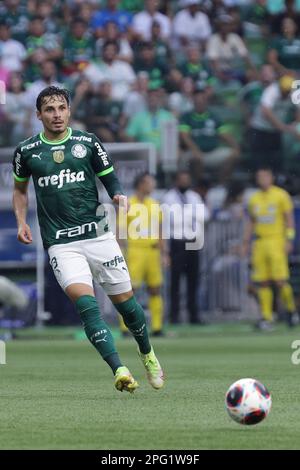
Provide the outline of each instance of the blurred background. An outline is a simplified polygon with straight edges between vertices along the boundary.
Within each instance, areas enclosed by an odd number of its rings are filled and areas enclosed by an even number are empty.
[[[259,310],[249,278],[249,260],[240,254],[247,201],[255,187],[255,172],[262,164],[272,167],[278,185],[286,189],[293,198],[296,228],[293,252],[290,256],[291,281],[298,306],[300,301],[300,118],[296,80],[300,78],[300,0],[282,0],[89,0],[3,0],[0,7],[0,328],[12,337],[26,327],[78,325],[79,320],[73,307],[57,284],[40,241],[36,220],[35,197],[31,186],[28,219],[35,235],[32,246],[24,246],[17,242],[17,231],[11,203],[13,183],[11,162],[14,149],[19,142],[41,130],[35,111],[35,100],[41,90],[48,85],[65,86],[71,93],[72,127],[95,133],[104,144],[114,161],[121,182],[127,194],[132,194],[135,177],[148,170],[157,181],[153,196],[161,202],[172,185],[177,171],[190,173],[189,185],[202,199],[207,209],[204,248],[194,255],[200,259],[196,270],[186,286],[183,275],[180,286],[180,309],[177,323],[190,322],[185,299],[191,285],[197,295],[197,323],[256,321]],[[163,278],[164,324],[172,323],[170,312],[170,269],[166,265]],[[106,316],[117,325],[117,318],[108,300],[96,290]],[[147,296],[143,289],[139,295],[147,309]],[[107,200],[99,187],[101,200]],[[271,111],[267,118],[264,107]]]

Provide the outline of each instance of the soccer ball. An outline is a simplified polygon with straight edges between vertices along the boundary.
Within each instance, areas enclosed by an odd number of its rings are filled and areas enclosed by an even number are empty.
[[[245,378],[237,381],[230,386],[225,397],[225,405],[230,417],[235,421],[241,424],[252,425],[259,423],[266,418],[271,408],[272,401],[270,393],[264,385],[254,379],[249,378]]]

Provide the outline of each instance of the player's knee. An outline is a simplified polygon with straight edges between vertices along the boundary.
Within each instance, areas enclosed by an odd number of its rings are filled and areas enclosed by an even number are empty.
[[[94,289],[86,284],[75,283],[70,285],[65,289],[65,292],[70,299],[73,303],[76,303],[79,298],[83,296],[90,296],[94,297],[95,296]]]
[[[271,286],[271,285],[270,281],[264,281],[259,283],[258,284],[258,288],[266,288]]]
[[[279,289],[280,289],[284,286],[288,284],[287,281],[276,281],[275,283],[275,287]]]
[[[132,290],[126,292],[114,295],[109,295],[110,300],[114,303],[112,304],[120,304],[127,301],[133,297],[133,295],[134,295]]]

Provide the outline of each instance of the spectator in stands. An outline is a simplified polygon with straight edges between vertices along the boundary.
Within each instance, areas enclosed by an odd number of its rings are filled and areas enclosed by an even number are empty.
[[[180,91],[171,93],[168,98],[168,107],[172,112],[176,118],[185,113],[192,111],[193,107],[193,99],[194,83],[191,77],[186,76],[182,78],[181,83]]]
[[[238,105],[238,95],[242,87],[241,82],[232,76],[232,70],[227,66],[229,65],[222,64],[218,70],[217,77],[211,78],[211,82],[213,90],[213,103],[226,107],[231,113]]]
[[[97,40],[96,45],[96,53],[98,57],[102,55],[103,44],[107,41],[114,41],[118,43],[119,52],[117,58],[118,60],[122,60],[129,63],[133,63],[133,51],[129,42],[127,38],[124,34],[120,32],[116,23],[112,21],[107,22],[104,28],[104,35]]]
[[[299,134],[291,123],[295,120],[296,107],[292,102],[290,94],[294,79],[290,76],[282,76],[279,81],[271,84],[264,90],[259,103],[256,108],[250,123],[249,141],[251,153],[251,166],[254,171],[263,165],[270,167],[273,171],[277,173],[281,171],[283,167],[282,133],[286,133],[294,135]]]
[[[26,40],[27,56],[28,60],[33,60],[34,56],[39,50],[41,48],[47,52],[47,59],[52,60],[56,60],[61,59],[62,53],[57,35],[52,33],[47,33],[44,23],[43,18],[37,16],[32,18],[29,24],[29,34]]]
[[[210,22],[208,17],[204,12],[199,11],[198,7],[200,3],[200,0],[184,0],[180,3],[184,8],[175,15],[173,23],[173,30],[175,41],[173,46],[177,49],[193,45],[202,47],[210,37],[212,33]]]
[[[27,58],[27,68],[26,73],[28,81],[34,81],[39,78],[39,65],[46,60],[52,60],[56,61],[62,57],[62,52],[57,35],[50,33],[46,33],[45,27],[42,18],[38,17],[31,18],[29,25],[29,35],[26,40]]]
[[[260,74],[257,80],[250,80],[241,90],[239,95],[240,103],[241,103],[243,120],[247,127],[249,126],[252,116],[261,99],[264,89],[276,80],[276,75],[273,67],[269,64],[265,64],[261,67]]]
[[[136,78],[136,76],[130,64],[117,59],[119,52],[118,44],[114,41],[107,41],[103,46],[103,53],[102,62],[90,64],[84,71],[85,77],[89,79],[92,84],[96,86],[103,81],[108,81],[112,83],[112,95],[113,99],[123,101],[127,95]]]
[[[42,129],[41,122],[36,115],[36,105],[35,107],[37,97],[42,90],[47,87],[52,85],[55,86],[62,87],[62,84],[58,82],[58,77],[57,68],[55,62],[47,60],[40,65],[39,72],[40,79],[31,84],[28,89],[28,104],[31,111],[29,136],[39,133]]]
[[[298,26],[300,22],[296,23],[292,18],[287,17],[282,20],[281,29],[282,35],[274,39],[271,45],[271,49],[268,55],[269,63],[273,66],[277,73],[281,75],[296,72],[300,73],[300,43],[299,30]]]
[[[144,72],[137,73],[137,78],[132,87],[132,89],[127,95],[124,101],[123,106],[123,115],[122,117],[123,127],[127,127],[128,120],[138,113],[146,111],[147,107],[147,94],[149,82],[148,74]]]
[[[175,92],[179,92],[180,91],[181,83],[183,76],[181,72],[176,67],[172,67],[169,71],[169,72],[165,80],[165,84],[164,87],[168,94]]]
[[[154,44],[150,42],[142,42],[139,47],[136,59],[134,63],[134,69],[136,73],[145,72],[148,74],[150,80],[159,80],[163,81],[165,76],[168,74],[169,68],[166,62],[162,62],[157,59],[155,52]]]
[[[5,0],[0,7],[0,23],[4,22],[10,29],[12,34],[12,37],[16,40],[24,43],[28,29],[29,19],[30,14],[32,13],[30,9],[30,2],[26,2],[28,5],[23,5],[20,0]]]
[[[96,38],[103,37],[104,33],[105,26],[107,22],[113,22],[117,24],[119,31],[123,33],[127,32],[130,28],[132,21],[132,15],[129,11],[118,9],[120,0],[107,0],[106,8],[100,10],[94,14],[91,21],[91,25],[94,32]]]
[[[87,23],[90,27],[92,20],[92,18],[94,13],[94,9],[92,3],[90,3],[84,2],[84,3],[80,5],[79,10],[77,10],[77,16]],[[93,33],[93,31],[91,27],[90,28],[90,32]]]
[[[216,18],[220,17],[222,15],[228,14],[228,10],[227,6],[223,0],[205,0],[201,2],[201,11],[203,11],[208,17],[211,23],[211,25],[214,25]]]
[[[82,130],[86,130],[87,126],[88,117],[90,116],[90,102],[92,95],[92,87],[90,82],[85,78],[81,76],[75,85],[74,94],[71,104],[71,127],[75,129]]]
[[[92,97],[89,103],[89,112],[87,121],[89,130],[96,134],[99,139],[104,142],[115,142],[119,140],[120,122],[122,108],[119,101],[115,101],[112,97],[112,88],[111,83],[107,81],[103,81],[98,86],[98,88]]]
[[[157,59],[160,63],[171,64],[173,60],[171,49],[169,45],[169,41],[163,38],[160,23],[154,20],[152,24],[151,33],[151,41],[154,46]]]
[[[163,91],[158,82],[150,82],[147,95],[147,108],[145,111],[135,114],[129,121],[124,137],[127,141],[148,142],[153,144],[158,152],[161,150],[162,138],[162,130],[164,122],[169,121],[174,119],[173,115],[163,107],[162,103],[163,99]]]
[[[191,178],[188,172],[180,171],[175,176],[175,186],[167,192],[163,199],[163,203],[172,210],[172,206],[177,205],[177,217],[169,218],[168,211],[164,211],[164,221],[171,221],[169,252],[171,268],[170,279],[170,298],[169,313],[168,317],[171,324],[176,324],[180,322],[180,313],[181,295],[180,282],[183,275],[185,275],[187,280],[186,289],[186,293],[188,316],[189,323],[198,324],[204,323],[199,315],[199,306],[197,300],[197,295],[199,287],[200,275],[199,268],[200,264],[199,253],[199,249],[188,250],[185,243],[195,241],[195,234],[203,233],[204,227],[204,223],[208,218],[208,211],[203,205],[203,201],[199,194],[191,189]],[[185,211],[187,203],[192,207],[194,212],[192,217],[178,217],[178,205]],[[202,207],[204,211],[195,211],[197,205]]]
[[[207,46],[207,57],[214,73],[217,74],[221,66],[224,65],[232,69],[232,76],[235,78],[243,78],[245,75],[245,67],[254,68],[246,46],[240,36],[231,32],[232,28],[232,18],[228,15],[222,15],[217,22],[217,32],[212,35],[208,41]]]
[[[18,72],[22,71],[24,66],[24,62],[26,58],[26,50],[22,43],[16,40],[11,38],[11,29],[3,20],[0,24],[0,46],[2,61],[2,66],[8,70],[12,72]]]
[[[28,106],[28,98],[24,83],[20,74],[15,71],[11,76],[7,90],[6,97],[6,102],[4,107],[5,117],[8,124],[9,134],[9,145],[14,146],[16,141],[17,142],[24,140],[29,134],[29,122],[30,110]]]
[[[244,10],[242,15],[243,23],[243,31],[246,36],[253,38],[253,37],[258,38],[265,37],[269,33],[270,23],[270,14],[267,8],[267,0],[255,0],[248,4]]]
[[[75,18],[71,24],[70,30],[67,30],[63,41],[64,58],[63,56],[63,66],[62,70],[64,75],[68,76],[75,72],[81,72],[90,62],[95,56],[95,42],[89,31],[87,23],[83,20],[79,18]]]
[[[36,12],[35,12],[37,16],[43,19],[44,26],[47,33],[50,33],[55,34],[59,32],[59,25],[57,20],[58,19],[54,17],[54,11],[53,13],[54,7],[53,2],[52,2],[48,0],[40,0],[36,2],[36,9],[35,7]]]
[[[236,141],[228,132],[227,126],[211,113],[208,106],[208,98],[206,88],[201,85],[195,88],[193,97],[194,105],[193,110],[181,116],[179,125],[180,137],[184,150],[182,155],[180,164],[189,169],[196,180],[202,176],[204,168],[218,174],[217,177],[220,182],[226,181],[229,177],[236,163],[240,153],[239,147]],[[223,142],[226,146],[221,146]]]
[[[281,11],[274,15],[271,21],[271,25],[272,33],[276,35],[280,35],[282,32],[282,26],[283,20],[288,18],[293,20],[297,26],[298,25],[300,24],[300,15],[299,8],[297,11],[295,0],[284,0],[283,4],[283,8]]]
[[[169,39],[171,35],[171,21],[167,16],[163,14],[158,11],[159,1],[157,0],[145,0],[145,9],[134,16],[132,26],[137,40],[149,41],[151,38],[151,32],[153,21],[159,22],[161,29],[161,37],[165,39]]]
[[[184,77],[191,77],[195,82],[200,80],[203,81],[208,82],[211,77],[211,74],[204,62],[202,58],[202,55],[198,46],[193,45],[186,48],[186,58],[182,64],[178,68],[181,72]]]

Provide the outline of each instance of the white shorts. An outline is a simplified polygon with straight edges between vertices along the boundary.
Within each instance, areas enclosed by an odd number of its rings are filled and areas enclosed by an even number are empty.
[[[132,288],[129,273],[126,263],[119,246],[112,232],[106,234],[96,238],[61,244],[51,246],[48,251],[51,265],[56,278],[63,291],[70,285],[76,283],[83,283],[93,287],[93,280],[101,285],[108,295],[115,295],[130,291]]]

